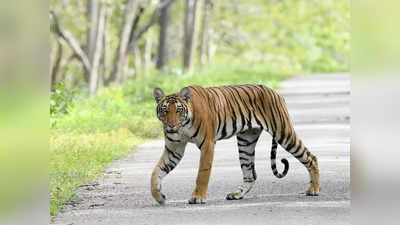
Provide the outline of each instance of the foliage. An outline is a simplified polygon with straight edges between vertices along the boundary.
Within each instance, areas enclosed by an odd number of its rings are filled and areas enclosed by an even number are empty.
[[[268,65],[275,70],[293,74],[348,71],[350,58],[350,0],[220,0],[215,2],[215,18],[212,24],[214,31],[212,37],[216,49],[215,60],[220,61],[233,60],[237,63],[248,63]],[[66,1],[52,1],[51,8],[60,15],[62,24],[79,40],[85,40],[85,34],[87,26],[85,15],[85,5],[83,1],[70,0]],[[180,68],[182,59],[183,21],[184,1],[175,1],[172,11],[171,38],[169,54],[171,58],[173,69]],[[106,59],[106,74],[109,74],[117,46],[119,32],[122,22],[124,5],[122,0],[114,1],[109,5],[112,12],[107,28]],[[68,74],[75,83],[84,82],[82,78],[82,70],[80,63],[71,63],[63,68],[63,72],[74,71]],[[150,38],[153,43],[157,43],[158,26],[153,26],[145,36]],[[143,25],[150,20],[151,13],[155,6],[151,5],[145,11],[139,25]],[[145,39],[141,39],[138,43],[139,49],[144,52]],[[157,44],[153,44],[152,55],[157,54]],[[130,54],[128,62],[134,62],[134,56]]]
[[[58,114],[66,114],[68,110],[68,107],[73,107],[73,103],[78,90],[74,89],[67,89],[64,81],[61,81],[56,84],[55,90],[51,92],[50,97],[50,116],[54,116]]]
[[[50,208],[51,215],[55,215],[58,211],[59,207],[66,201],[72,198],[76,189],[81,183],[89,181],[98,175],[104,165],[116,159],[125,155],[133,150],[135,145],[141,143],[141,139],[133,136],[127,129],[120,128],[106,133],[96,132],[88,134],[62,133],[56,132],[51,135],[50,140]]]
[[[350,0],[248,0],[244,1],[240,0],[233,1],[225,0],[217,4],[221,7],[217,14],[217,27],[218,53],[219,57],[234,56],[242,61],[280,66],[283,70],[295,73],[326,72],[349,71],[350,41]]]

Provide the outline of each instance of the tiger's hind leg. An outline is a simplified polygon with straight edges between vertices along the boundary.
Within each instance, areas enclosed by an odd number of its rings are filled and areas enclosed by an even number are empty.
[[[257,177],[255,169],[255,164],[254,160],[255,156],[255,147],[261,133],[263,129],[251,129],[238,134],[237,135],[237,139],[239,154],[239,158],[243,176],[243,183],[237,189],[232,192],[228,193],[226,197],[227,200],[238,200],[243,198],[252,188],[255,182]]]
[[[318,196],[320,189],[320,179],[318,163],[317,157],[310,152],[304,145],[295,132],[293,131],[292,135],[287,138],[282,137],[276,141],[296,158],[305,166],[309,173],[310,179],[310,187],[306,191],[306,195],[313,196]]]

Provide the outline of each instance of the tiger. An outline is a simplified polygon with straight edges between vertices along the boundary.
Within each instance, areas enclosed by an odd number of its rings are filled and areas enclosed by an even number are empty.
[[[281,160],[285,167],[283,173],[279,173],[276,168],[276,151],[278,144],[300,161],[308,171],[310,179],[310,185],[304,194],[311,196],[318,196],[320,189],[319,170],[317,157],[308,150],[294,130],[284,98],[274,90],[264,85],[249,84],[247,85],[234,85],[205,88],[195,85],[182,88],[179,92],[167,95],[159,88],[154,89],[153,94],[156,104],[156,115],[162,124],[165,144],[163,152],[151,175],[151,193],[154,199],[160,204],[165,204],[166,197],[162,192],[162,179],[176,167],[183,157],[187,143],[194,143],[200,150],[200,161],[196,181],[196,185],[188,202],[190,204],[204,204],[207,200],[207,194],[214,154],[214,147],[217,141],[230,138],[236,135],[243,180],[236,189],[226,195],[227,200],[241,200],[253,187],[257,178],[255,167],[255,147],[262,131],[266,131],[272,136],[271,157],[271,167],[275,176],[282,179],[288,171],[289,163],[285,158]]]

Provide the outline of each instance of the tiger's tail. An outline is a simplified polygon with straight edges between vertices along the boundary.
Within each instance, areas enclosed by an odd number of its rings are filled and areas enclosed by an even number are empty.
[[[271,157],[271,168],[273,172],[273,173],[277,178],[281,178],[285,177],[288,172],[289,168],[289,163],[287,159],[285,158],[281,159],[281,161],[284,165],[284,171],[281,173],[279,173],[276,167],[276,160],[277,148],[278,144],[274,138],[272,138],[272,143],[270,159]]]

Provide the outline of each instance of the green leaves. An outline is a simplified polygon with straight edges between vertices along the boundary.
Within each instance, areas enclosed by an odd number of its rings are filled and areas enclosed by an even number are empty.
[[[64,81],[61,81],[56,84],[56,86],[55,90],[50,93],[50,117],[54,117],[58,115],[62,115],[67,113],[69,108],[73,107],[75,98],[77,94],[77,90],[75,89],[71,90],[71,89],[66,88]]]

